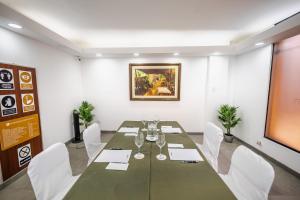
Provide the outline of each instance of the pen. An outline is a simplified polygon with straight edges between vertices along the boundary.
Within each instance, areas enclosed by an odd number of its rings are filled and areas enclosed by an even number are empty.
[[[200,161],[181,161],[184,163],[198,163]]]

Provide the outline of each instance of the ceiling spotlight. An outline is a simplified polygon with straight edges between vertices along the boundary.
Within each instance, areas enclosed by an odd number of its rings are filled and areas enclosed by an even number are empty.
[[[256,46],[261,46],[265,44],[264,42],[259,42],[254,45]]]
[[[13,28],[20,29],[24,28],[23,27],[17,24],[11,23],[10,23],[7,25]]]
[[[212,53],[212,55],[221,55],[221,53],[219,52],[216,52]]]
[[[97,53],[96,56],[97,57],[102,57],[102,54],[101,53]]]
[[[181,55],[177,52],[173,53],[174,56],[178,56]]]
[[[136,57],[137,57],[141,54],[137,53],[132,54]]]

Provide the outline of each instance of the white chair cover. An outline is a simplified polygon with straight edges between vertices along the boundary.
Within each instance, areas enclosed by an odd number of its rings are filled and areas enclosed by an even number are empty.
[[[239,200],[264,200],[268,199],[268,195],[274,179],[274,170],[272,166],[265,160],[263,158],[244,146],[240,145],[234,152],[232,157],[231,164],[229,171],[227,175],[219,175]]]
[[[83,138],[84,142],[87,152],[89,158],[88,165],[89,165],[103,148],[104,148],[105,144],[106,143],[101,143],[101,132],[100,127],[98,123],[93,123],[93,124],[88,127],[88,128],[84,130],[83,134]]]
[[[61,200],[69,190],[79,177],[80,176],[72,176],[72,172],[69,160],[69,154],[65,145],[61,143],[56,143],[51,146],[34,157],[29,164],[27,173],[28,173],[37,200]]]
[[[203,143],[203,145],[197,144],[198,148],[199,148],[215,171],[218,172],[218,158],[220,146],[223,139],[223,132],[219,127],[214,124],[210,122],[208,122],[204,130]]]

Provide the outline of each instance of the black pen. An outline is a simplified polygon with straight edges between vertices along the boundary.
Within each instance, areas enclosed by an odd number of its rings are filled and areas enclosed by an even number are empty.
[[[181,161],[184,163],[198,163],[200,161]]]
[[[110,150],[124,150],[122,148],[114,147],[115,148],[110,148]]]

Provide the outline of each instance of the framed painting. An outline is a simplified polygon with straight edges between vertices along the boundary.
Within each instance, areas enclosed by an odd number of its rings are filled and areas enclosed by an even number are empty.
[[[180,85],[181,67],[181,63],[170,64],[172,63],[146,63],[144,64],[130,64],[129,67],[130,92],[130,100],[137,101],[180,101]]]

